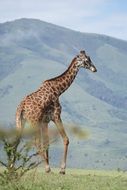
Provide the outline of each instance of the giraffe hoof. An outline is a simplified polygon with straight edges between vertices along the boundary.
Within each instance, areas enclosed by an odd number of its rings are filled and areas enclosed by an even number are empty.
[[[49,169],[48,167],[45,171],[46,173],[50,173],[51,171],[50,167]]]
[[[65,175],[65,171],[60,170],[62,171],[58,172],[63,175]]]
[[[47,174],[51,172],[51,170],[50,170],[44,172]]]

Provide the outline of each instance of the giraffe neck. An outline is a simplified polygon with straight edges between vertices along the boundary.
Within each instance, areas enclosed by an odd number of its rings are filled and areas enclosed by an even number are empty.
[[[74,80],[79,70],[79,69],[76,65],[76,59],[74,58],[71,63],[67,70],[62,74],[57,77],[54,78],[49,80],[49,81],[53,82],[56,87],[55,88],[56,91],[58,95],[59,96],[68,89]]]

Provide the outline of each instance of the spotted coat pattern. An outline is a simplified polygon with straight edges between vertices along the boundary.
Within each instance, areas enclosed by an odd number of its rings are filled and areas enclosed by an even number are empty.
[[[21,113],[19,113],[20,111],[18,110],[21,110],[22,114],[22,118],[32,124],[32,126],[36,126],[36,124],[38,124],[42,122],[47,122],[48,124],[51,120],[53,121],[57,120],[60,118],[61,110],[61,106],[59,102],[59,96],[70,86],[74,79],[79,69],[76,66],[76,59],[74,59],[68,69],[61,75],[52,79],[44,81],[43,83],[38,90],[26,96],[20,104],[17,109],[16,117],[17,121],[17,127],[21,127],[18,123],[19,117]]]
[[[61,106],[59,100],[59,96],[69,88],[76,76],[79,70],[79,68],[83,67],[83,68],[91,70],[92,72],[96,72],[96,68],[95,67],[92,63],[90,57],[86,55],[85,51],[80,51],[80,54],[74,58],[68,68],[64,73],[57,77],[44,81],[37,91],[34,92],[28,95],[24,98],[20,104],[17,109],[16,116],[16,126],[18,129],[22,129],[25,121],[29,122],[32,127],[36,127],[37,129],[41,124],[41,127],[39,127],[39,132],[44,137],[38,137],[44,139],[43,142],[43,146],[48,143],[49,145],[48,130],[48,122],[53,121],[56,125],[61,136],[62,136],[64,144],[64,150],[63,159],[60,172],[61,174],[65,174],[66,162],[69,140],[64,129],[60,115],[61,115]],[[50,172],[49,162],[48,157],[48,150],[46,147],[43,152],[43,156],[46,164],[45,166],[46,172]]]

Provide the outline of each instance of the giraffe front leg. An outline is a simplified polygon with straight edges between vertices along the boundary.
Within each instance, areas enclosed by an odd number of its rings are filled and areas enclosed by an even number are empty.
[[[62,161],[61,166],[60,174],[65,174],[66,165],[67,155],[68,150],[69,140],[64,129],[61,119],[57,120],[56,119],[55,123],[61,136],[63,140],[64,146],[64,152]]]

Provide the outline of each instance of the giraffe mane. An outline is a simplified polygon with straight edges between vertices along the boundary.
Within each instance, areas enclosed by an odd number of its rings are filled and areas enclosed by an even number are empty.
[[[76,58],[77,57],[73,58],[72,62],[71,63],[67,69],[68,70],[64,70],[66,71],[64,72],[60,75],[56,77],[54,77],[50,79],[46,80],[47,81],[53,81],[65,75],[73,64],[75,62]]]

